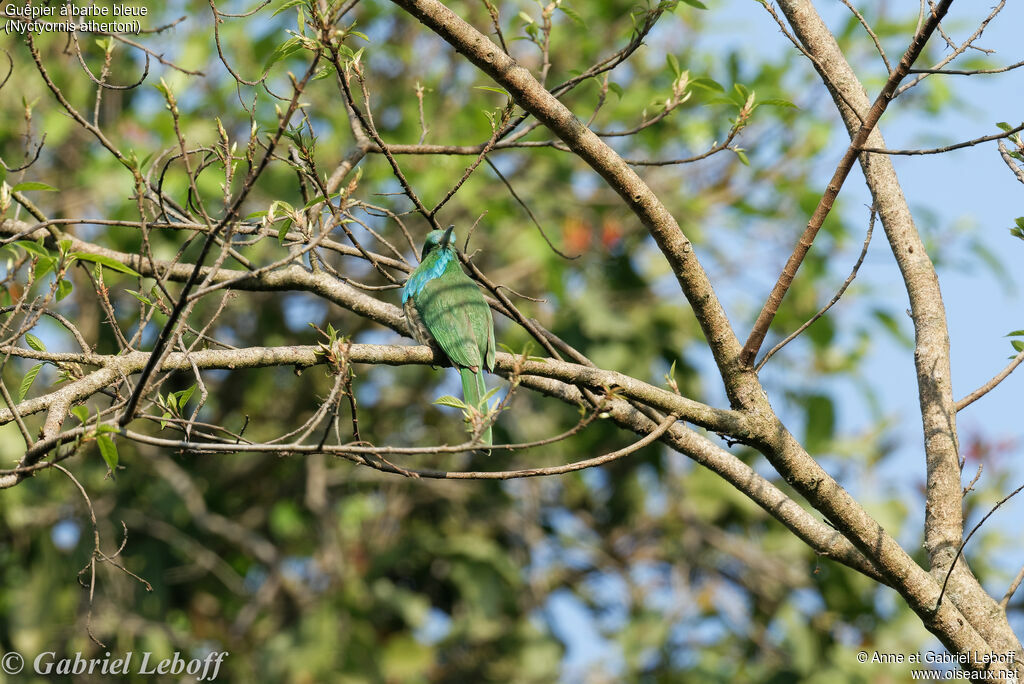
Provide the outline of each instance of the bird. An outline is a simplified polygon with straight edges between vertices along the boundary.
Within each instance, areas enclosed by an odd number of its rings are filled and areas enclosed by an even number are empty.
[[[485,403],[487,391],[483,376],[483,369],[493,372],[495,360],[495,340],[492,313],[481,292],[472,279],[462,270],[455,245],[456,239],[453,225],[444,230],[433,230],[425,238],[419,265],[410,275],[403,288],[402,303],[411,333],[418,343],[441,349],[461,375],[464,403],[486,415],[488,408]],[[480,442],[488,446],[493,443],[489,424],[480,435]]]

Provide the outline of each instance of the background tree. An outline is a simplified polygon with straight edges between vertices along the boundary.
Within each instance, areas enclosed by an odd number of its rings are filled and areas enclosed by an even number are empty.
[[[1005,5],[948,18],[949,0],[904,15],[883,4],[848,5],[827,24],[808,0],[762,3],[756,26],[767,36],[781,31],[794,48],[755,57],[716,46],[721,35],[701,3],[574,3],[297,0],[258,5],[185,3],[146,17],[141,35],[25,31],[8,45],[0,108],[0,227],[6,259],[0,333],[3,454],[16,465],[0,473],[5,587],[0,643],[23,653],[226,651],[234,680],[549,681],[555,678],[875,681],[905,677],[910,665],[859,664],[856,652],[909,653],[944,646],[954,653],[1016,653],[1010,662],[964,665],[1021,671],[1019,575],[992,560],[1012,548],[996,528],[976,525],[1013,487],[1008,445],[960,438],[956,415],[1002,382],[1024,358],[1023,332],[1011,332],[1016,355],[990,383],[968,394],[953,394],[947,322],[935,264],[946,267],[951,248],[990,257],[975,236],[919,231],[890,156],[954,150],[955,132],[942,131],[943,149],[890,151],[876,125],[883,116],[931,115],[964,105],[951,80],[965,74],[1012,79],[1019,64],[987,54],[980,38]],[[399,293],[429,229],[457,224],[466,268],[490,299],[501,345],[495,372],[505,379],[489,416],[458,406],[458,379],[426,347],[410,346]],[[864,372],[871,346],[884,330],[905,341],[901,361],[914,368],[919,406],[914,459],[926,471],[919,502],[872,494],[871,470],[892,466],[898,425],[881,400],[900,380]],[[860,288],[857,275],[877,223],[886,235],[870,256],[898,265],[903,290]],[[1020,127],[1004,124],[959,146],[983,145],[1022,182]],[[871,206],[833,206],[855,172],[866,182]],[[474,429],[494,423],[491,455],[474,451],[462,417]],[[874,408],[868,427],[844,430],[841,413]],[[1018,258],[1023,218],[1001,241],[1008,261]],[[923,508],[923,528],[904,526]]]

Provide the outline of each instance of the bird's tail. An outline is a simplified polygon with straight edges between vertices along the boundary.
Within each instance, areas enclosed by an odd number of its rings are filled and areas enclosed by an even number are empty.
[[[487,415],[489,408],[483,399],[487,391],[482,372],[474,372],[470,369],[464,367],[459,369],[463,391],[464,402],[478,410],[483,416]],[[489,424],[480,436],[481,442],[489,447],[492,443],[492,432]]]

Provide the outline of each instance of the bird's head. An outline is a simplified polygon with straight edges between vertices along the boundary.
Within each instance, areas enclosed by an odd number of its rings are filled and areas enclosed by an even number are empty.
[[[426,237],[422,251],[421,258],[421,262],[431,252],[436,249],[453,248],[456,238],[454,232],[454,225],[450,225],[446,230],[433,230]]]

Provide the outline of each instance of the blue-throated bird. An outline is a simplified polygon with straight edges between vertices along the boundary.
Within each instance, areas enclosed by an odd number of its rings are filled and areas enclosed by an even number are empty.
[[[461,375],[464,402],[486,415],[488,408],[484,403],[486,388],[483,377],[483,367],[493,372],[495,357],[495,341],[492,314],[481,292],[471,278],[462,270],[455,247],[454,225],[444,230],[434,230],[427,235],[422,251],[420,265],[412,272],[403,289],[402,302],[411,333],[418,342],[442,350]],[[489,425],[480,436],[481,443],[489,445],[493,442]]]

